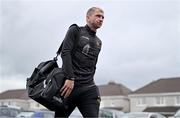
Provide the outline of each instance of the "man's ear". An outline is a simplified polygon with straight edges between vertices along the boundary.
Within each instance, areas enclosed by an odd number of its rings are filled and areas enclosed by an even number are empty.
[[[89,16],[87,14],[86,19],[86,21],[89,22]]]

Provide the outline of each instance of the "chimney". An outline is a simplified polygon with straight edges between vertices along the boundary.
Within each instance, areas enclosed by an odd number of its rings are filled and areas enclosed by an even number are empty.
[[[115,85],[116,83],[116,82],[112,80],[108,82],[108,85]]]

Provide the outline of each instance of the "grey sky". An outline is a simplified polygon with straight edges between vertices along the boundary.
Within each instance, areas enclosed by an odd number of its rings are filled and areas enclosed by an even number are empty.
[[[71,24],[76,23],[79,25],[85,25],[85,16],[87,9],[93,6],[101,7],[105,13],[105,20],[102,28],[98,30],[97,35],[101,38],[103,45],[99,58],[95,78],[96,84],[106,84],[107,82],[112,80],[118,83],[121,83],[133,90],[137,89],[154,80],[161,78],[180,76],[180,6],[180,0],[112,0],[101,0],[97,1],[85,0],[72,1],[46,0],[1,0],[0,7],[1,11],[0,18],[1,22],[0,43],[0,91],[16,88],[25,88],[25,83],[26,79],[32,72],[35,66],[41,62],[53,58],[68,28]],[[61,65],[60,60],[59,63]]]

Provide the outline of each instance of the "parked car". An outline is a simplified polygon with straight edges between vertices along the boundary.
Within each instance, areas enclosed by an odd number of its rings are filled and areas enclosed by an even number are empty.
[[[0,118],[6,118],[15,117],[21,112],[21,108],[20,107],[12,106],[0,106]]]
[[[123,112],[118,110],[110,109],[100,109],[99,112],[99,117],[102,118],[121,118],[121,116],[125,113]],[[71,114],[69,118],[83,118],[79,110],[76,108]]]
[[[76,108],[71,114],[69,117],[70,118],[83,118],[79,110]]]
[[[150,112],[132,112],[124,114],[121,118],[166,118],[166,117],[158,113]]]
[[[46,110],[47,111],[41,110],[37,110],[39,111],[27,111],[19,113],[16,117],[17,118],[54,118],[54,112]]]
[[[31,118],[33,116],[34,112],[32,111],[24,111],[26,112],[21,112],[15,117],[18,118]]]
[[[180,109],[179,109],[174,116],[174,118],[180,118]]]
[[[100,109],[99,113],[99,117],[102,118],[121,118],[124,114],[124,112],[118,110],[112,109]]]

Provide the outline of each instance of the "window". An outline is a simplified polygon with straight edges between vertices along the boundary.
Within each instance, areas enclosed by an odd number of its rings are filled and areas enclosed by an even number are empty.
[[[108,111],[100,110],[99,113],[99,117],[100,117],[113,118],[113,114],[112,113]]]
[[[176,99],[175,97],[176,100],[175,99],[177,106],[178,105],[180,105],[180,96],[176,96]]]
[[[40,107],[39,102],[38,104],[37,102],[36,107]]]
[[[151,116],[149,117],[151,118],[157,118],[157,117],[153,115]]]
[[[165,104],[165,100],[164,97],[156,97],[156,105],[164,105]]]
[[[142,98],[138,98],[138,100],[137,104],[140,105],[145,105],[146,103],[146,98],[144,97]]]
[[[8,105],[11,105],[11,103],[12,102],[8,101]]]
[[[114,102],[112,100],[111,105],[111,107],[115,106]]]

